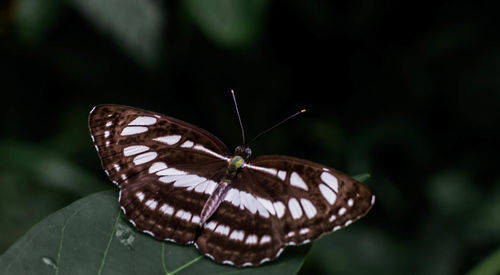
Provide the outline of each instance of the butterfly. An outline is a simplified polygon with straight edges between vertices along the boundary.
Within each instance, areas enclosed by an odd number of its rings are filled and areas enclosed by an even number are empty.
[[[313,162],[288,156],[272,155],[251,158],[251,149],[245,145],[238,146],[233,153],[215,136],[207,131],[183,121],[157,113],[121,105],[98,105],[92,109],[89,118],[89,128],[104,169],[111,181],[119,187],[119,203],[126,217],[137,229],[150,235],[159,240],[174,242],[180,244],[193,244],[204,254],[219,263],[237,266],[255,266],[277,258],[286,246],[305,244],[329,232],[335,231],[350,224],[365,215],[374,203],[375,197],[366,186],[343,173]]]

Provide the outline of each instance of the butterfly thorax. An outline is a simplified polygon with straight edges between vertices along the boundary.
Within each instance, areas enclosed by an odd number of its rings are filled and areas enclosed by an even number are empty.
[[[242,156],[236,154],[229,162],[224,176],[213,193],[209,197],[204,206],[201,213],[200,225],[203,225],[215,212],[220,205],[226,195],[230,185],[240,169],[242,167],[246,164]]]

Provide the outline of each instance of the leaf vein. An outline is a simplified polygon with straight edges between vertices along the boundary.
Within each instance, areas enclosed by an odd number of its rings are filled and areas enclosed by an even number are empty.
[[[112,228],[108,242],[103,255],[99,269],[97,274],[99,275],[102,273],[103,267],[104,267],[108,252],[115,233],[118,221],[121,213],[120,210],[119,210],[114,222],[113,228]]]

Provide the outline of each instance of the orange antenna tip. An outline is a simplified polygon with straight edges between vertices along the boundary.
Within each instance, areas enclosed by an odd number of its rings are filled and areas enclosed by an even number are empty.
[[[306,112],[306,109],[303,109],[299,112],[303,113]]]
[[[231,88],[231,93],[234,94],[234,90],[232,89]]]

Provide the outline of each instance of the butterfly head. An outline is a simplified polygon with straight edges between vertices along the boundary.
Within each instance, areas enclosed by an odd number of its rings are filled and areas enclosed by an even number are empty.
[[[235,148],[235,154],[241,156],[244,160],[248,160],[250,157],[252,153],[251,149],[248,147],[244,145],[240,145]]]

